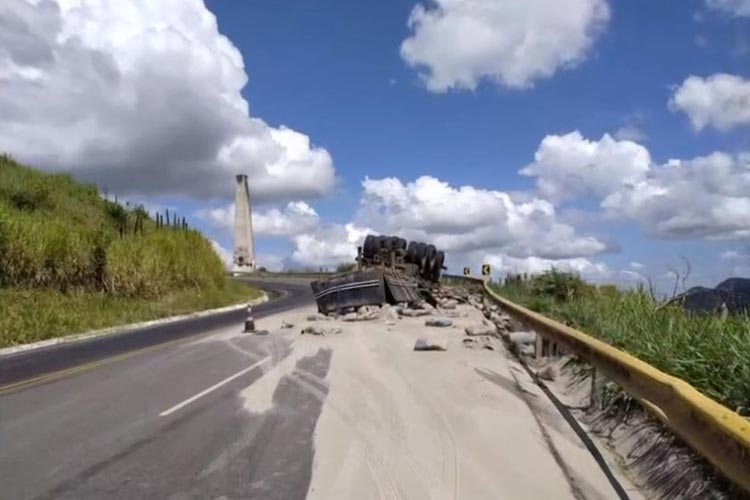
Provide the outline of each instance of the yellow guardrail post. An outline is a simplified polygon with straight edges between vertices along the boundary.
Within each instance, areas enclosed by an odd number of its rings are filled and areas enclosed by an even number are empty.
[[[609,379],[616,383],[632,396],[640,401],[643,406],[701,455],[714,465],[717,470],[740,487],[750,492],[750,423],[739,415],[704,395],[688,383],[661,371],[635,357],[591,336],[555,321],[512,302],[495,293],[486,280],[483,284],[484,293],[505,309],[512,317],[583,358]]]

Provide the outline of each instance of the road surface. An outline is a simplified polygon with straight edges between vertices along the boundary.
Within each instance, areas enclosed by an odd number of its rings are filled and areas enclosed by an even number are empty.
[[[305,320],[315,307],[307,305],[292,311],[262,317],[257,326],[271,330],[266,336],[243,335],[240,319],[104,364],[40,384],[26,386],[0,394],[0,497],[12,499],[296,499],[367,498],[377,499],[616,498],[613,490],[581,443],[534,384],[498,344],[495,351],[467,349],[462,345],[460,329],[426,329],[423,318],[349,323]],[[414,339],[425,334],[448,340],[448,352],[413,352]],[[342,329],[341,333],[322,336],[300,335],[300,329],[308,324]],[[295,323],[295,328],[281,329],[283,320]],[[470,321],[473,310],[456,322]]]

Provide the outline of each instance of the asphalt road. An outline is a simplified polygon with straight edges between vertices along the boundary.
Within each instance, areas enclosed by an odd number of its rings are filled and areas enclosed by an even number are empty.
[[[187,500],[374,498],[432,500],[519,498],[598,499],[618,498],[611,484],[585,446],[533,380],[499,341],[488,340],[492,350],[467,344],[463,329],[484,319],[481,310],[460,304],[453,319],[456,328],[427,327],[424,317],[381,318],[362,322],[307,320],[314,307],[306,281],[263,286],[287,289],[286,298],[255,309],[260,327],[272,330],[269,335],[244,334],[242,314],[208,323],[189,322],[152,333],[159,343],[115,337],[110,342],[94,341],[87,351],[69,351],[74,345],[24,355],[24,364],[14,360],[11,366],[34,367],[33,357],[39,355],[38,370],[55,365],[48,360],[74,355],[87,364],[73,366],[67,358],[64,372],[0,390],[0,500],[146,499]],[[443,342],[444,352],[416,352],[413,347],[420,337]],[[329,331],[324,335],[299,335],[305,325]],[[632,500],[642,499],[635,487],[625,485]],[[295,324],[295,329],[282,329],[282,320]]]
[[[230,312],[182,321],[165,325],[155,326],[131,333],[101,337],[86,341],[56,345],[45,348],[0,357],[0,390],[4,386],[28,380],[49,373],[57,372],[137,350],[189,337],[244,321],[246,314],[244,310]],[[312,296],[308,281],[299,279],[290,279],[282,281],[275,279],[243,279],[243,281],[255,284],[277,295],[275,299],[252,308],[254,317],[259,318],[294,308],[312,301]]]
[[[246,410],[237,394],[290,353],[289,340],[283,336],[240,335],[244,312],[166,326],[135,334],[105,338],[0,359],[3,383],[60,369],[68,369],[66,375],[0,392],[0,499],[105,499],[305,498],[310,480],[313,453],[312,436],[323,402],[295,384],[282,379],[273,392],[274,411],[258,413]],[[287,291],[283,298],[259,306],[253,310],[258,318],[311,302],[308,285],[299,281],[292,283],[264,283],[264,288]],[[327,375],[332,352],[323,348],[297,360],[295,368],[322,379]],[[80,372],[70,374],[70,368],[84,364]],[[328,390],[321,386],[318,395]]]

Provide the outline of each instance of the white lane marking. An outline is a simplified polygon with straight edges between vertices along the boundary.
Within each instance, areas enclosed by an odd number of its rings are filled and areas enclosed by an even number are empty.
[[[210,387],[164,411],[158,415],[162,417],[167,416],[181,409],[191,403],[206,395],[241,376],[258,367],[272,358],[268,355],[267,357],[244,369],[226,378]]]

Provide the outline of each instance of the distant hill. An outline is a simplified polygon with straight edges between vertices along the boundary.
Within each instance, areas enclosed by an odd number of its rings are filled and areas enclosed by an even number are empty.
[[[95,291],[122,297],[156,297],[167,292],[184,289],[205,289],[225,286],[223,265],[207,240],[197,231],[165,224],[160,227],[141,207],[127,207],[100,197],[96,186],[77,182],[69,175],[44,173],[19,164],[6,154],[0,157],[0,286],[27,289],[51,289],[63,292],[74,290]]]
[[[734,277],[723,281],[714,288],[696,287],[691,288],[674,300],[681,302],[684,309],[691,312],[702,313],[716,312],[724,308],[731,314],[750,312],[750,279]]]

